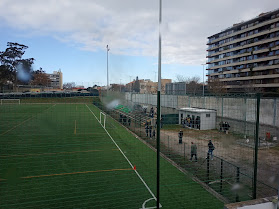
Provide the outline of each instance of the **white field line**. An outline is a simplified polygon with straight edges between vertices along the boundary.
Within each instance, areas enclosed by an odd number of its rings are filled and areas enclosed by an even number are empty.
[[[130,161],[126,156],[124,153],[112,137],[100,122],[101,125],[104,129],[113,142],[116,146],[127,161],[130,165],[133,169],[134,168],[133,164]],[[145,186],[149,192],[155,200],[156,202],[157,200],[157,198],[156,197],[146,183],[137,171],[138,170],[134,170],[137,175],[142,182]],[[94,113],[92,111],[87,105],[86,103],[86,105],[89,110],[94,116],[97,120],[98,122],[98,119]]]

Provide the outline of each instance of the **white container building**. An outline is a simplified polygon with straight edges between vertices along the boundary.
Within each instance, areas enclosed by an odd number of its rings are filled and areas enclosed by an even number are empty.
[[[180,108],[179,111],[179,124],[183,124],[183,121],[186,122],[188,121],[184,119],[191,117],[191,121],[190,125],[189,123],[185,124],[185,126],[201,130],[205,130],[216,129],[216,110],[206,109],[192,108],[186,107],[184,108]]]

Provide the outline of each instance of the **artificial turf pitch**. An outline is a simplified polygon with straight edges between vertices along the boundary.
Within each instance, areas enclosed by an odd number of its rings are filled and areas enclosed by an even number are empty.
[[[156,153],[109,116],[106,117],[106,131],[97,119],[99,115],[99,109],[91,104],[51,104],[42,104],[0,105],[0,112],[0,208],[129,208],[140,209],[146,201],[145,207],[150,208],[157,205],[153,198],[156,193]],[[223,208],[223,203],[218,200],[190,178],[161,157],[160,202],[163,208]]]

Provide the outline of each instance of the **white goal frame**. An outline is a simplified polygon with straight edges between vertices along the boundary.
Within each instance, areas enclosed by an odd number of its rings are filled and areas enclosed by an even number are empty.
[[[101,125],[104,125],[103,126],[105,129],[106,121],[106,114],[102,112],[100,112],[100,120],[99,121]],[[102,124],[102,116],[103,114],[104,123],[105,124]]]
[[[3,103],[3,101],[18,101],[18,104],[21,104],[20,103],[20,99],[1,99],[1,105],[4,104],[17,104],[17,103]]]

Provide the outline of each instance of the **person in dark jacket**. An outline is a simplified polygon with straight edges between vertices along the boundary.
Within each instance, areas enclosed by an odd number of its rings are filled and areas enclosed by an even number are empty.
[[[183,131],[181,129],[178,134],[179,140],[179,144],[182,144]]]
[[[148,133],[149,129],[148,123],[145,124],[146,137],[148,137]]]
[[[213,159],[213,151],[215,148],[211,140],[209,140],[208,147],[208,153],[211,159]]]
[[[150,124],[149,129],[149,137],[152,138],[152,126]]]
[[[197,148],[196,143],[195,145],[192,141],[191,143],[191,156],[190,161],[192,161],[193,156],[195,156],[195,160],[197,163]]]

